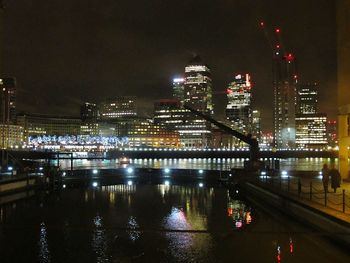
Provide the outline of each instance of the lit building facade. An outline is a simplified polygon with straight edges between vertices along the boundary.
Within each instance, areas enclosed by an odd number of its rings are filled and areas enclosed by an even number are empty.
[[[29,136],[50,135],[54,135],[58,136],[63,135],[79,135],[81,132],[81,128],[82,122],[80,118],[67,116],[58,116],[35,114],[17,114],[17,125],[22,126],[25,141],[27,141]]]
[[[212,88],[211,73],[209,67],[205,64],[204,64],[199,56],[195,56],[185,68],[184,93],[184,104],[194,109],[209,115],[213,115]],[[211,134],[211,124],[201,118],[196,116],[190,112],[186,110],[183,121],[179,130],[182,146],[191,148],[194,147],[201,148],[210,146]]]
[[[295,63],[295,58],[293,54],[284,54],[278,47],[275,51],[273,59],[273,79],[274,99],[273,126],[274,147],[281,148],[295,148],[295,119],[296,97],[296,93],[297,77]]]
[[[328,141],[327,138],[327,118],[326,114],[297,114],[295,118],[296,122],[296,147],[304,149],[323,149],[327,148]]]
[[[0,107],[0,123],[5,124],[15,124],[16,120],[16,82],[15,78],[11,78],[7,77],[8,78],[0,78],[0,90],[1,94]]]
[[[136,97],[132,96],[121,96],[113,99],[109,99],[99,104],[100,118],[103,120],[119,119],[122,118],[135,117],[137,114],[137,112]]]
[[[245,133],[252,133],[252,126],[251,128],[252,120],[251,95],[251,83],[249,74],[237,74],[235,78],[229,85],[227,89],[227,98],[228,102],[226,108],[226,118],[232,123],[232,127],[236,130]]]
[[[204,64],[199,56],[195,56],[189,63],[185,68],[184,96],[184,103],[194,109],[208,114],[213,114],[212,91],[212,83],[211,74],[210,70],[208,66]]]
[[[311,84],[301,84],[297,86],[296,107],[296,111],[297,113],[295,117],[296,133],[296,148],[317,149],[326,149],[328,141],[327,136],[327,115],[322,113],[318,113],[318,98],[317,83]]]
[[[152,123],[146,120],[142,121],[136,121],[129,125],[127,133],[129,147],[146,147],[159,148],[157,147],[166,148],[178,148],[180,145],[180,140],[179,135],[177,132],[164,129],[159,126]]]
[[[16,125],[0,124],[0,147],[3,149],[12,148],[17,147],[23,145],[24,140],[23,127]]]

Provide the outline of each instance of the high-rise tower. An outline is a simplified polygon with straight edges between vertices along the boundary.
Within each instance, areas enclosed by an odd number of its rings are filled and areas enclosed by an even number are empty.
[[[273,79],[274,99],[273,126],[274,146],[278,148],[291,148],[295,146],[295,117],[296,95],[297,74],[296,73],[295,58],[293,54],[285,54],[278,48],[276,48],[273,60]]]
[[[185,68],[184,98],[185,105],[186,104],[194,109],[204,112],[204,113],[213,114],[212,91],[212,83],[211,74],[210,70],[208,66],[202,62],[201,58],[198,55],[193,58]]]
[[[251,99],[251,83],[249,74],[237,74],[234,79],[229,85],[227,89],[227,96],[228,102],[226,108],[226,116],[228,120],[233,124],[234,129],[238,130],[244,133],[251,133],[252,116]]]

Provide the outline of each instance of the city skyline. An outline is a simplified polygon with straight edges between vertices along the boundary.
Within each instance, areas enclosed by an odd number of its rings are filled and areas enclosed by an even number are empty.
[[[329,112],[331,117],[336,114],[335,96],[329,101],[335,90],[335,32],[332,28],[335,23],[333,4],[328,1],[311,1],[305,4],[302,0],[284,4],[277,1],[265,1],[259,4],[252,1],[223,1],[202,5],[197,10],[195,0],[166,5],[158,1],[152,1],[147,4],[141,2],[139,9],[133,11],[131,4],[123,3],[118,4],[108,1],[101,4],[93,1],[77,1],[60,5],[57,1],[46,2],[37,0],[30,3],[23,1],[5,1],[2,13],[2,58],[1,71],[2,75],[16,77],[18,85],[18,110],[78,115],[79,105],[85,101],[98,101],[108,97],[127,95],[137,96],[143,99],[139,103],[143,112],[151,114],[154,100],[171,97],[172,79],[178,75],[194,53],[199,54],[212,69],[214,93],[224,90],[234,75],[239,72],[249,72],[254,80],[253,92],[257,98],[272,94],[272,65],[271,52],[264,35],[259,26],[259,20],[264,19],[271,32],[276,26],[280,26],[285,45],[297,56],[300,82],[318,82],[320,89],[320,111]],[[253,100],[254,108],[261,110],[263,130],[272,128],[272,101]],[[224,96],[214,96],[214,112],[219,116],[224,116]],[[191,9],[196,15],[196,19],[191,16]],[[149,17],[149,12],[153,13],[155,17]],[[300,28],[301,23],[308,25]],[[317,4],[317,11],[312,7]]]

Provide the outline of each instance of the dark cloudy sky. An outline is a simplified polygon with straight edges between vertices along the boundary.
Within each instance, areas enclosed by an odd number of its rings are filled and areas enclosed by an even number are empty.
[[[287,49],[295,53],[298,60],[299,74],[302,82],[318,82],[320,87],[320,110],[335,115],[336,89],[335,10],[334,1],[328,0],[181,0],[174,1],[160,0],[65,0],[3,0],[5,7],[1,15],[1,75],[16,76],[18,84],[18,109],[32,112],[78,115],[80,103],[84,101],[100,101],[107,97],[123,95],[137,95],[140,99],[140,111],[152,114],[153,100],[171,96],[171,79],[183,73],[184,67],[194,53],[198,53],[212,69],[214,90],[218,92],[224,89],[235,73],[242,72],[250,72],[254,83],[254,107],[262,111],[264,129],[270,128],[272,120],[271,52],[263,33],[259,29],[258,23],[263,18],[271,29],[277,26],[281,27],[283,32],[283,41]],[[215,95],[216,113],[222,117],[224,101],[223,95]]]

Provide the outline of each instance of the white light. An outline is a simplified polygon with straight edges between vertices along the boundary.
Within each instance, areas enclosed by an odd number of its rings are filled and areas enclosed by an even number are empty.
[[[262,175],[266,175],[266,171],[262,171],[261,174]]]
[[[203,183],[199,183],[199,187],[203,188],[201,187],[203,187]]]
[[[62,187],[65,188],[66,188],[66,185],[64,183]]]
[[[66,176],[66,172],[63,172],[62,175],[63,177]]]
[[[281,177],[284,178],[288,177],[288,175],[287,171],[282,171],[281,173]]]
[[[163,183],[167,186],[171,185],[169,184],[171,183],[167,180]]]
[[[8,168],[8,171],[12,171],[13,169],[12,165],[11,167],[10,165]]]
[[[170,171],[169,167],[168,169],[167,167],[164,171],[165,173],[169,173]]]
[[[236,194],[240,193],[239,192],[239,190],[236,190]]]
[[[129,167],[127,170],[127,171],[130,175],[133,171],[133,168]]]
[[[39,167],[39,170],[42,171],[43,169],[43,167]]]
[[[203,170],[201,168],[199,171],[199,174],[203,174]]]
[[[130,186],[134,183],[130,180],[128,182],[127,180],[127,185]]]
[[[229,174],[229,177],[232,177],[232,174]]]
[[[92,185],[93,187],[97,187],[98,185],[98,183],[97,182],[93,182]]]
[[[98,172],[98,170],[97,169],[93,169],[93,174],[97,174]]]

